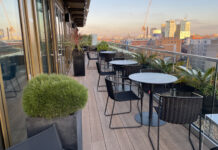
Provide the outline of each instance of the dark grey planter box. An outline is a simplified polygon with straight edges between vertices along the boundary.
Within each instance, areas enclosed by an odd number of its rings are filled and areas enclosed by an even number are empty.
[[[82,111],[80,110],[78,111],[72,115],[65,117],[52,119],[36,118],[29,117],[26,119],[27,131],[27,136],[30,137],[35,135],[48,128],[53,124],[55,124],[57,129],[57,131],[60,137],[60,139],[64,149],[67,150],[82,150]]]

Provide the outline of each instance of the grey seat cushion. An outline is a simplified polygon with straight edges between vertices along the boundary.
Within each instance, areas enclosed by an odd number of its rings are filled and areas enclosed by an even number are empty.
[[[62,145],[60,141],[58,133],[57,133],[55,125],[52,125],[51,127],[34,136],[30,138],[29,138],[23,142],[14,146],[10,147],[8,150],[63,150]]]

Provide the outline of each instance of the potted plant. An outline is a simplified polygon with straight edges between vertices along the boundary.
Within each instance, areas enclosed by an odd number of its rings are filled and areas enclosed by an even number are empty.
[[[85,76],[85,57],[83,49],[81,47],[81,42],[82,42],[80,34],[79,35],[77,30],[76,29],[73,35],[73,40],[75,44],[75,45],[74,49],[72,53],[73,57],[73,64],[74,72],[74,76]]]
[[[70,39],[66,40],[64,40],[66,41],[62,44],[67,47],[71,47],[72,50],[73,62],[74,76],[85,76],[85,57],[83,49],[81,48],[83,41],[81,36],[78,32],[78,30],[75,30]]]
[[[109,48],[109,46],[107,42],[103,41],[101,41],[97,46],[97,50],[98,52],[103,51],[107,51]]]
[[[52,124],[56,124],[57,130],[60,136],[61,141],[64,149],[70,149],[68,150],[78,149],[82,149],[82,145],[81,140],[82,131],[81,126],[82,126],[81,109],[86,105],[88,95],[85,87],[69,77],[62,75],[51,74],[51,75],[43,74],[36,77],[29,81],[23,92],[22,102],[24,111],[28,116],[26,120],[27,131],[28,137],[32,136],[51,126]]]
[[[175,63],[174,63],[171,61],[165,61],[164,59],[156,58],[155,60],[154,58],[153,64],[152,64],[154,68],[155,68],[160,71],[164,73],[172,74],[175,75],[175,70],[176,72],[175,68],[178,66],[182,66],[184,63],[183,61],[179,61]]]
[[[214,87],[213,82],[214,84],[214,77],[215,69],[216,68],[212,67],[203,72],[200,70],[196,70],[189,68],[181,67],[177,67],[179,80],[181,82],[187,86],[190,87],[192,87],[193,91],[197,92],[202,95],[204,96],[202,111],[203,114],[218,113],[218,101],[217,96],[214,97],[215,101],[213,101],[213,95]],[[217,92],[216,90],[216,96],[217,94],[218,96]]]
[[[89,51],[90,48],[92,43],[92,36],[90,35],[82,35],[81,40],[81,44],[80,44],[82,48],[86,51]]]
[[[146,68],[151,67],[151,65],[153,61],[156,56],[157,55],[148,55],[144,53],[133,53],[133,56],[136,61],[141,65],[144,67],[142,68]]]

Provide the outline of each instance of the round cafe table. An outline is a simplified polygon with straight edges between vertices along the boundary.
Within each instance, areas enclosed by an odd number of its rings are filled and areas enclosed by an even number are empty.
[[[117,52],[115,51],[100,51],[101,54],[115,54]]]
[[[110,64],[115,65],[123,66],[130,65],[134,65],[138,63],[137,61],[133,60],[113,60],[109,62]]]
[[[157,113],[153,112],[153,90],[155,85],[168,84],[172,83],[178,80],[178,78],[172,75],[161,73],[155,73],[147,72],[145,73],[138,73],[132,74],[129,76],[129,80],[130,79],[137,82],[144,84],[148,84],[149,86],[149,112],[143,112],[142,115],[142,123],[143,125],[152,126],[158,126],[158,117]],[[139,123],[141,123],[141,116],[140,114],[136,114],[135,116],[135,120]],[[164,124],[165,124],[165,122],[160,120],[160,126]]]

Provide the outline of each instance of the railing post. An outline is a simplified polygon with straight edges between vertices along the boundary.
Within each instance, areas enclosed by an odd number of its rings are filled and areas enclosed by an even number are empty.
[[[213,108],[214,108],[215,103],[216,99],[216,88],[217,76],[218,68],[218,64],[216,61],[216,65],[214,78],[214,82],[213,87],[214,85],[213,92]],[[213,110],[212,108],[212,113],[213,115]]]

